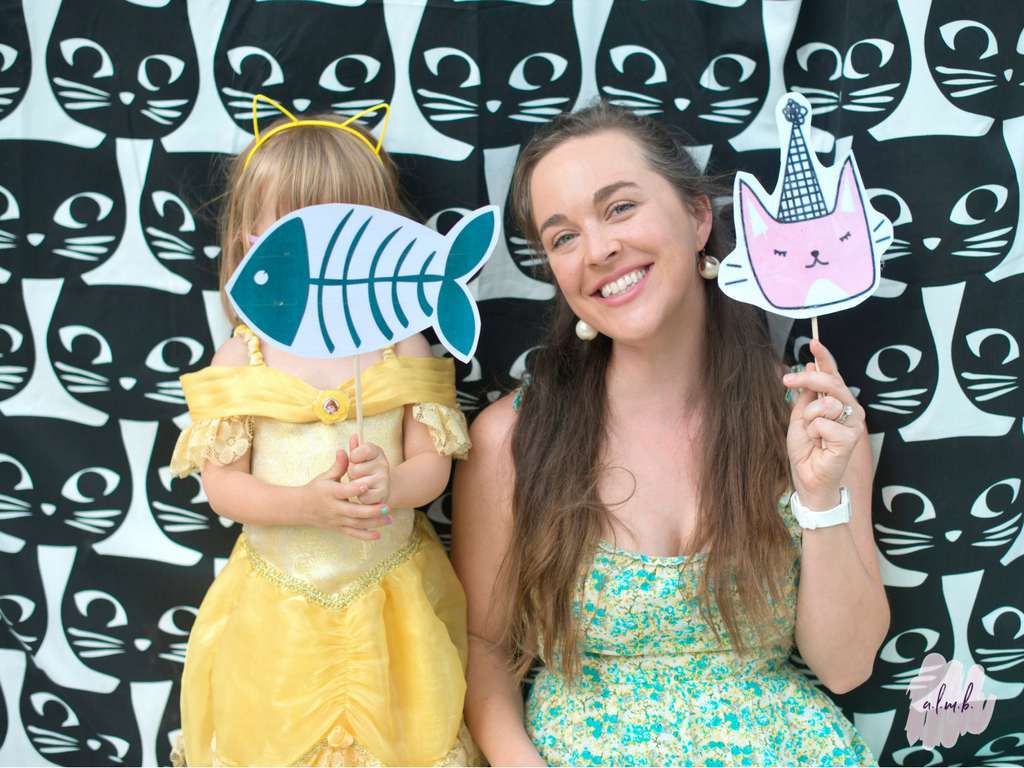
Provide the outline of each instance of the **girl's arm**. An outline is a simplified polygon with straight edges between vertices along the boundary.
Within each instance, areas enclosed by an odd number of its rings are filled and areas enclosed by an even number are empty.
[[[508,439],[515,419],[511,397],[506,397],[484,410],[473,423],[470,433],[473,444],[469,459],[459,463],[454,481],[451,560],[466,592],[469,641],[465,719],[474,738],[492,765],[536,766],[545,764],[525,730],[521,689],[508,672],[508,657],[498,644],[506,608],[495,594],[495,583],[508,547],[511,516],[512,467]]]
[[[204,488],[213,510],[219,514],[240,523],[261,525],[278,524],[296,525],[305,524],[341,531],[354,537],[367,540],[379,538],[379,534],[365,529],[384,526],[387,520],[379,505],[355,504],[347,500],[367,490],[365,484],[358,482],[343,484],[339,481],[348,468],[349,459],[344,451],[338,451],[334,466],[305,485],[294,487],[273,485],[250,475],[250,452],[228,465],[220,466],[208,461],[201,474]],[[224,344],[213,357],[212,365],[247,366],[249,361],[245,342],[239,338],[233,338]]]
[[[819,372],[812,364],[805,372],[786,376],[786,386],[805,387],[793,410],[789,435],[789,446],[794,483],[802,505],[814,511],[824,511],[840,504],[840,485],[848,488],[853,512],[850,523],[803,531],[800,577],[797,605],[796,641],[800,655],[825,686],[836,693],[847,692],[869,679],[876,652],[884,640],[889,624],[889,609],[877,562],[871,517],[872,458],[864,427],[864,412],[842,380],[827,349],[815,340],[810,349],[822,366]],[[843,426],[835,421],[847,404],[854,410]],[[817,400],[818,391],[827,395]]]
[[[369,489],[358,496],[363,504],[387,504],[390,509],[414,508],[428,504],[444,492],[451,472],[451,457],[438,454],[427,427],[413,418],[413,405],[406,405],[403,420],[403,437],[404,459],[401,464],[391,468],[383,451],[377,446],[368,442],[359,447],[357,435],[350,439],[350,456],[349,479],[362,481]],[[417,334],[396,344],[396,355],[406,357],[432,357],[432,350],[422,334]]]

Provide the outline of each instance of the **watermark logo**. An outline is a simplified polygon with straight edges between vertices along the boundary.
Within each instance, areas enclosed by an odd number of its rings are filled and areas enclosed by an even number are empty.
[[[951,748],[964,733],[980,734],[988,725],[991,720],[995,703],[995,695],[985,696],[982,691],[985,678],[982,666],[975,664],[968,670],[965,681],[963,665],[955,660],[947,662],[941,654],[931,653],[924,660],[918,673],[911,682],[908,691],[912,701],[905,731],[910,745],[922,740],[924,748],[932,749],[938,745]]]

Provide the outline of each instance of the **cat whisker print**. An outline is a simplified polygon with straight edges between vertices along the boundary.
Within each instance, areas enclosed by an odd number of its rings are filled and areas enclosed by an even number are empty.
[[[1009,240],[999,239],[1012,231],[1013,227],[1007,227],[963,239],[968,250],[954,251],[952,255],[972,258],[996,256],[1001,254],[1001,250],[1009,245]]]
[[[361,113],[368,108],[382,103],[379,99],[358,99],[353,100],[331,103],[331,109],[334,113],[344,117],[351,117]],[[374,110],[376,111],[366,112],[364,116],[354,122],[362,125],[366,125],[382,114],[382,110]]]
[[[873,105],[887,105],[895,100],[895,96],[886,92],[901,88],[901,83],[888,83],[849,92],[850,102],[843,105],[843,110],[861,112],[879,112],[886,111],[886,107]]]
[[[962,371],[961,375],[965,380],[978,382],[973,384],[967,384],[967,388],[975,401],[984,402],[998,398],[1018,389],[1017,377],[1012,375],[988,374],[980,374]]]
[[[935,71],[941,75],[951,75],[950,79],[942,80],[942,85],[952,88],[949,93],[951,98],[962,98],[979,94],[998,87],[995,73],[966,69],[959,69],[942,66],[936,66]]]
[[[1001,524],[983,531],[985,541],[978,541],[972,542],[972,546],[982,547],[1001,546],[1010,542],[1019,529],[1018,523],[1021,517],[1019,512],[1016,516]]]
[[[79,739],[29,724],[26,729],[35,748],[42,754],[61,754],[82,751]]]
[[[22,88],[18,87],[0,87],[0,114],[2,114],[6,107],[14,103],[14,99],[8,97],[14,96],[22,91]]]
[[[16,235],[5,230],[0,230],[0,250],[14,248],[16,247]]]
[[[761,100],[750,96],[749,98],[735,99],[712,103],[712,113],[698,115],[699,119],[717,122],[743,124],[746,120],[737,119],[741,117],[746,118],[751,114],[752,110],[745,107],[757,103]]]
[[[516,248],[512,251],[513,255],[520,257],[527,256],[531,258],[517,260],[521,267],[535,267],[544,264],[547,260],[545,254],[537,251],[531,247],[526,239],[520,236],[512,236],[508,239]]]
[[[28,371],[27,367],[21,366],[0,366],[0,391],[5,390],[12,390],[18,387],[25,379],[25,375]]]
[[[867,407],[872,409],[900,414],[909,414],[913,412],[909,410],[905,410],[905,407],[916,407],[921,405],[921,401],[914,399],[908,399],[927,393],[928,389],[910,389],[884,393],[880,392],[878,396],[885,399],[879,403],[870,403]]]
[[[227,102],[227,106],[241,111],[231,114],[235,119],[240,121],[243,126],[251,128],[251,123],[254,113],[253,100],[258,94],[246,91],[242,91],[229,87],[224,87],[220,90],[226,95],[235,99]],[[260,101],[255,108],[255,114],[258,119],[275,116],[281,113],[275,108]]]
[[[157,257],[164,260],[194,260],[194,247],[181,238],[154,227],[147,227],[144,232],[152,238],[151,244]]]
[[[101,375],[57,361],[54,366],[61,372],[57,374],[69,392],[78,393],[87,393],[106,392],[110,390],[109,379]]]
[[[182,392],[182,387],[180,381],[176,380],[155,383],[159,391],[155,392],[147,392],[144,396],[149,399],[167,403],[184,405],[186,401]]]
[[[875,524],[874,528],[881,533],[898,536],[901,538],[879,538],[878,542],[892,545],[900,548],[887,548],[885,552],[886,556],[908,554],[933,547],[931,541],[933,537],[928,534],[905,531],[884,526],[880,524]]]
[[[177,533],[199,531],[209,529],[209,518],[204,514],[192,510],[188,510],[158,501],[151,502],[153,508],[161,512],[155,516],[166,532]]]
[[[172,652],[168,653],[162,653],[158,654],[159,658],[180,664],[184,664],[186,655],[187,640],[186,642],[170,643],[168,645]]]
[[[74,510],[72,513],[73,519],[68,519],[63,522],[70,526],[91,533],[99,534],[108,533],[115,524],[114,519],[122,515],[123,510]]]
[[[421,103],[424,109],[434,110],[436,114],[427,114],[429,120],[440,122],[473,118],[478,116],[477,110],[478,106],[475,102],[426,89],[421,88],[416,91],[422,97],[432,99],[439,99],[443,101],[429,101]]]
[[[603,86],[602,90],[609,96],[617,98],[608,99],[610,104],[629,108],[638,115],[651,115],[663,112],[662,106],[663,100],[657,97],[610,86]]]
[[[910,245],[909,241],[899,238],[894,237],[890,246],[885,252],[883,262],[888,261],[905,256],[911,253]]]
[[[1024,650],[1005,648],[1001,649],[975,648],[974,653],[981,657],[979,660],[987,674],[1006,670],[1024,662]]]
[[[838,91],[815,88],[794,86],[791,90],[804,95],[811,107],[812,115],[817,116],[829,113],[839,108],[841,95]]]
[[[118,239],[114,236],[97,235],[93,236],[69,237],[64,240],[65,248],[54,248],[53,253],[57,255],[81,261],[99,261],[101,257],[109,254],[110,248],[106,243],[111,243]]]
[[[77,111],[101,108],[111,106],[111,96],[110,92],[94,87],[72,81],[56,76],[53,80],[54,84],[65,89],[57,91],[57,95],[63,98],[73,100],[64,103],[64,108],[70,111]]]
[[[162,125],[173,125],[175,120],[181,117],[184,112],[179,107],[185,107],[190,103],[188,99],[157,99],[153,100],[146,100],[147,108],[141,110],[141,114]]]
[[[0,494],[0,520],[9,520],[32,516],[31,515],[30,505],[26,502],[10,496]]]
[[[550,97],[546,98],[534,99],[521,102],[518,106],[518,111],[509,115],[509,119],[525,122],[543,123],[565,111],[565,106],[559,108],[559,104],[565,105],[569,101],[569,97]]]
[[[71,644],[75,649],[78,655],[83,658],[101,658],[125,653],[124,641],[114,637],[71,627],[67,627],[67,634],[72,637]]]

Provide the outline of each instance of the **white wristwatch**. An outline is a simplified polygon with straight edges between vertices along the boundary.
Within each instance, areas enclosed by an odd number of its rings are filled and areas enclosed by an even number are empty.
[[[817,512],[810,510],[802,504],[794,491],[791,497],[791,507],[795,517],[800,526],[805,529],[815,529],[847,523],[852,518],[852,510],[848,491],[846,487],[840,487],[841,499],[840,504],[829,510]]]

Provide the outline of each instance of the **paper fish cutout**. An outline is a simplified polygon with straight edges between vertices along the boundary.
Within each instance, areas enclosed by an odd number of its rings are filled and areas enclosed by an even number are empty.
[[[805,125],[809,128],[810,105],[800,93],[784,95],[777,106],[776,115],[783,150],[781,178],[773,194],[768,195],[754,176],[744,172],[736,173],[733,198],[737,248],[721,264],[718,275],[719,287],[730,297],[788,317],[805,318],[850,308],[866,300],[878,288],[882,255],[893,239],[892,223],[870,205],[852,153],[825,168],[805,141]]]
[[[303,208],[281,218],[256,241],[226,285],[226,292],[239,317],[260,336],[284,350],[306,358],[340,357],[380,349],[432,326],[441,342],[459,359],[467,363],[475,353],[480,331],[479,312],[466,284],[490,256],[500,235],[498,207],[490,205],[467,214],[446,236],[392,212],[358,205],[326,204]]]

